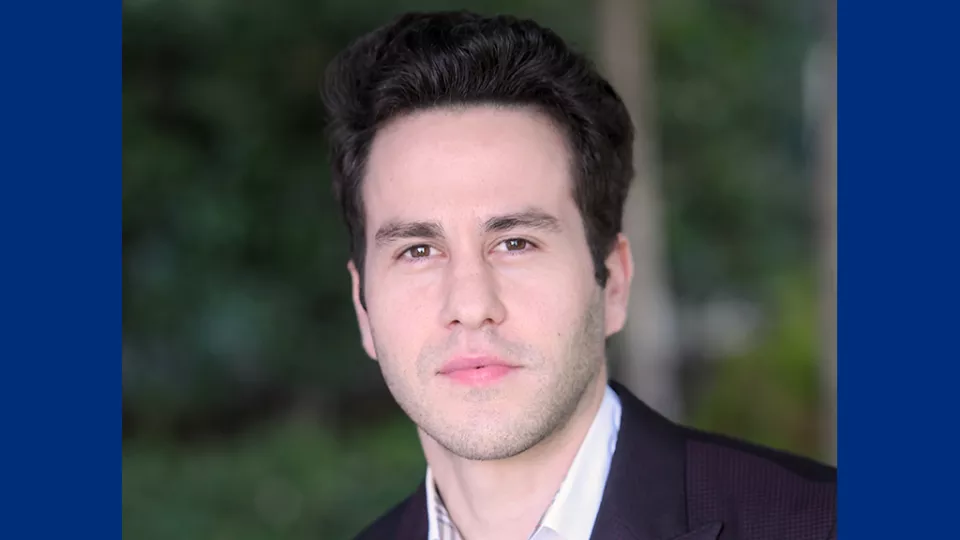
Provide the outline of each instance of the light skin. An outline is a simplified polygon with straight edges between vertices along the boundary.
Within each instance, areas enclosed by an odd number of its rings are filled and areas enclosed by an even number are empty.
[[[350,263],[354,300],[364,348],[378,363],[392,395],[415,423],[438,489],[458,528],[467,540],[527,539],[551,502],[599,408],[607,384],[604,339],[621,329],[625,320],[632,266],[629,244],[621,234],[605,262],[611,276],[603,289],[597,284],[582,219],[574,201],[569,152],[562,134],[546,117],[526,108],[477,107],[423,111],[395,120],[379,131],[372,145],[363,186],[367,248],[364,277],[365,309],[359,301],[359,274]],[[453,358],[478,355],[498,358],[516,367],[500,379],[480,385],[463,384],[441,373],[442,366]]]

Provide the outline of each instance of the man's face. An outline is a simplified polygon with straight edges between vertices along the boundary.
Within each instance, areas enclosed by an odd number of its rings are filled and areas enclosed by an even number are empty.
[[[516,455],[543,440],[568,420],[587,389],[605,379],[604,339],[623,325],[630,269],[629,249],[622,237],[608,262],[612,275],[605,290],[597,286],[583,223],[574,201],[569,153],[561,133],[544,117],[526,109],[472,108],[421,112],[397,120],[379,132],[372,146],[363,185],[367,241],[364,289],[367,310],[358,303],[358,275],[353,267],[354,299],[366,352],[379,362],[385,380],[396,401],[426,435],[457,455],[471,459],[498,459]]]

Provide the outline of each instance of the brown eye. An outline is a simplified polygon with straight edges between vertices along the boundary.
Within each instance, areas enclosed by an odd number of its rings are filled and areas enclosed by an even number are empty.
[[[527,246],[527,241],[522,239],[511,239],[504,242],[506,247],[507,251],[520,251],[524,250]]]
[[[428,257],[430,254],[431,247],[424,245],[419,245],[408,249],[406,253],[412,258],[421,258]]]

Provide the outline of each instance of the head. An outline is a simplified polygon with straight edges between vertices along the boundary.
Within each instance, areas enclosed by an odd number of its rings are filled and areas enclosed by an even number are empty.
[[[333,186],[350,235],[349,271],[364,349],[378,362],[392,395],[425,435],[456,454],[471,459],[500,459],[521,453],[563,428],[582,406],[586,396],[596,395],[606,382],[604,339],[623,328],[632,268],[628,242],[621,233],[623,208],[632,175],[632,124],[621,99],[585,58],[571,51],[558,36],[530,21],[459,13],[407,14],[355,42],[331,63],[323,90],[329,114]],[[486,377],[451,377],[451,364],[461,361],[508,365]]]

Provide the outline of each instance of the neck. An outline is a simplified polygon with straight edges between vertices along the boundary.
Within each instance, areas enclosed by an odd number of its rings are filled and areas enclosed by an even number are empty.
[[[607,381],[606,372],[602,372],[588,388],[568,422],[535,446],[516,456],[502,460],[482,461],[467,460],[451,453],[422,431],[420,437],[436,486],[451,517],[464,538],[470,540],[527,540],[550,504],[564,479],[602,403]]]

